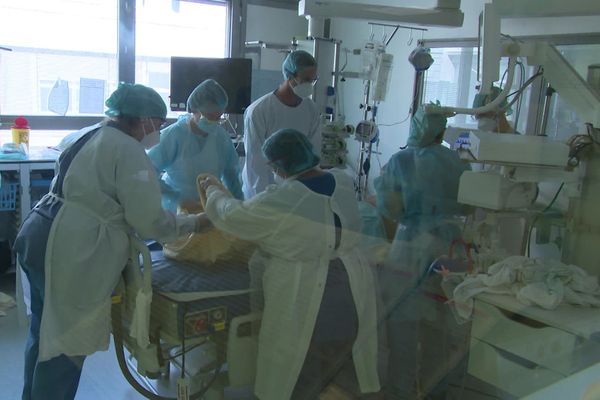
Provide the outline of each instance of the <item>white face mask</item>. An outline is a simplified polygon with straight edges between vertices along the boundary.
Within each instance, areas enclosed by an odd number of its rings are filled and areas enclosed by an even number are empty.
[[[483,117],[485,118],[480,118],[478,121],[478,129],[483,131],[496,132],[498,131],[498,121],[494,118],[489,118]]]
[[[140,142],[143,147],[148,150],[160,143],[160,131],[155,128],[154,123],[155,122],[151,121],[153,129],[153,131],[149,134],[145,132],[145,127],[143,127],[144,132],[144,136]]]
[[[302,98],[310,97],[313,93],[313,84],[309,82],[304,82],[292,87],[292,89],[296,95]]]
[[[274,172],[273,171],[273,176],[275,184],[280,185],[286,180],[285,178],[279,175]]]

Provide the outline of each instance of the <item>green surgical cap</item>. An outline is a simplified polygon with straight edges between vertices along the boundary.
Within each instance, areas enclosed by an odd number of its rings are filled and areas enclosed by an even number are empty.
[[[295,175],[310,169],[319,164],[320,159],[313,151],[313,146],[305,135],[298,131],[293,129],[280,129],[270,136],[265,142],[262,147],[263,154],[268,159],[270,163],[289,175]]]
[[[496,86],[492,86],[491,93],[486,95],[479,93],[477,93],[474,99],[473,104],[473,108],[477,108],[482,107],[487,104],[495,100],[502,91],[503,90]],[[500,103],[499,108],[507,115],[512,114],[512,110],[508,105],[506,98]]]
[[[218,112],[223,112],[227,106],[228,102],[228,96],[224,88],[216,81],[212,79],[207,79],[197,86],[190,95],[187,100],[187,112],[203,112],[207,113]]]
[[[287,56],[282,65],[282,72],[285,79],[289,79],[295,76],[299,73],[308,68],[317,66],[317,63],[314,57],[309,53],[305,51],[301,50],[297,50],[292,52]]]
[[[437,136],[445,130],[447,122],[446,116],[442,114],[426,113],[425,110],[425,105],[420,105],[412,119],[411,122],[409,137],[407,144],[412,147],[426,147],[433,143]],[[439,105],[439,101],[435,104]]]
[[[165,103],[159,94],[153,89],[140,84],[120,83],[118,87],[105,102],[105,106],[109,109],[104,113],[108,116],[113,117],[124,115],[135,117],[148,117],[165,119],[167,114],[167,109]]]

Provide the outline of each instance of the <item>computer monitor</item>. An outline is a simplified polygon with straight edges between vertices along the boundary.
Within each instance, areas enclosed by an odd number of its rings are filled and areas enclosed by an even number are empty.
[[[170,94],[170,107],[172,111],[186,111],[186,105],[187,99],[196,86],[205,80],[212,78],[221,84],[227,93],[229,100],[225,113],[232,114],[242,114],[251,102],[251,80],[252,60],[241,58],[202,58],[180,57],[171,57]]]

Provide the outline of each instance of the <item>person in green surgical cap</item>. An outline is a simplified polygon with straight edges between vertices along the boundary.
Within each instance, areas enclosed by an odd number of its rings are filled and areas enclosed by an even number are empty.
[[[489,132],[508,133],[515,133],[514,129],[508,121],[506,116],[512,114],[512,110],[509,106],[505,98],[500,104],[497,110],[476,115],[475,117],[478,123],[478,129]],[[473,108],[479,108],[495,100],[502,91],[499,87],[493,85],[490,94],[484,94],[478,93],[475,97],[473,103]]]
[[[435,258],[447,253],[452,241],[461,237],[461,230],[456,223],[465,212],[464,207],[457,202],[458,187],[461,174],[470,168],[468,164],[462,162],[456,152],[443,146],[442,142],[447,120],[443,114],[426,114],[424,106],[420,106],[412,118],[407,148],[396,153],[383,168],[381,176],[375,179],[377,209],[394,227],[394,237],[387,259],[379,272],[379,276],[390,351],[388,367],[388,377],[386,399],[409,399],[418,398],[418,386],[419,346],[423,345],[418,329],[419,320],[426,318],[436,321],[434,302],[418,289],[424,275]]]
[[[173,124],[163,130],[160,137],[160,143],[149,151],[148,155],[158,173],[164,173],[161,179],[163,194],[163,207],[176,212],[179,206],[199,203],[199,197],[195,179],[201,174],[210,174],[221,179],[229,191],[238,199],[243,199],[240,177],[239,159],[228,133],[218,122],[228,103],[228,97],[224,88],[216,80],[208,79],[198,85],[189,96],[187,102],[188,113],[182,116]]]
[[[158,129],[165,119],[167,111],[166,106],[159,94],[151,88],[135,84],[121,84],[106,101],[108,120],[91,128],[62,152],[58,161],[56,174],[49,192],[39,201],[26,218],[18,233],[14,247],[31,286],[31,324],[25,351],[24,385],[22,399],[74,399],[85,357],[95,352],[109,349],[111,295],[129,258],[131,236],[164,241],[189,233],[202,231],[210,225],[204,214],[177,216],[161,208],[161,196],[158,178],[145,150],[158,141]]]
[[[249,261],[252,294],[264,294],[264,308],[254,302],[261,302],[260,296],[250,297],[254,308],[263,309],[259,334],[254,393],[260,400],[310,400],[321,398],[320,393],[333,379],[351,354],[358,386],[363,394],[380,392],[377,365],[376,302],[373,274],[360,247],[361,224],[352,179],[340,170],[323,171],[318,166],[320,160],[306,134],[293,129],[282,129],[273,133],[262,146],[262,152],[273,174],[281,179],[280,184],[268,186],[264,192],[242,202],[225,193],[213,178],[207,178],[201,184],[206,191],[206,213],[216,228],[230,235],[256,243],[257,249]]]
[[[313,91],[313,87],[317,80],[317,62],[311,54],[302,50],[296,50],[287,55],[282,65],[283,81],[276,90],[265,95],[254,101],[246,110],[244,114],[244,146],[246,154],[242,174],[244,197],[248,199],[265,190],[268,185],[274,183],[272,172],[261,150],[262,146],[270,135],[280,129],[294,129],[306,135],[311,143],[316,154],[320,155],[321,149],[321,122],[320,113],[315,103],[309,98]]]

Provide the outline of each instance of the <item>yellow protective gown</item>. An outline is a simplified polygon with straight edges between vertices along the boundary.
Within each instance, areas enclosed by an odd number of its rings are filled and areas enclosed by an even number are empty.
[[[245,202],[234,199],[215,186],[208,187],[206,211],[210,219],[217,228],[245,240],[254,241],[259,247],[250,260],[250,268],[264,266],[263,284],[265,303],[259,340],[255,394],[262,400],[284,400],[289,398],[299,375],[310,341],[322,298],[330,260],[340,257],[346,267],[359,321],[358,335],[353,348],[353,358],[360,387],[364,393],[375,392],[380,389],[377,371],[377,336],[374,279],[365,256],[359,252],[361,221],[351,179],[342,172],[333,172],[337,186],[331,197],[315,193],[296,180],[287,180],[279,186],[269,186],[266,191]],[[335,249],[335,233],[334,212],[339,216],[343,228],[339,249]]]

